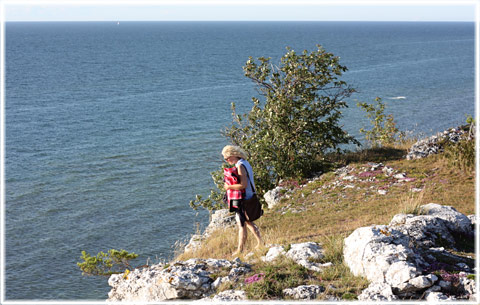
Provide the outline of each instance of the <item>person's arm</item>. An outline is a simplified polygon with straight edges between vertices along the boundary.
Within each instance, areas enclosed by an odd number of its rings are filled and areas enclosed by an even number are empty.
[[[247,188],[248,184],[248,180],[247,173],[244,167],[245,166],[239,165],[237,168],[239,177],[240,178],[240,182],[239,184],[227,185],[226,182],[224,186],[225,190],[242,190]]]

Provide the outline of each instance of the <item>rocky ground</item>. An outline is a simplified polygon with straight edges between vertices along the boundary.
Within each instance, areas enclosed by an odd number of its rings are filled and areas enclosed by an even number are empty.
[[[451,207],[430,203],[421,207],[422,215],[402,214],[395,215],[389,225],[377,225],[356,229],[344,242],[344,261],[350,268],[353,274],[366,277],[372,284],[359,296],[359,300],[374,300],[387,301],[401,299],[425,299],[429,301],[450,300],[475,300],[476,296],[474,271],[475,263],[474,259],[458,255],[446,250],[445,246],[457,251],[461,251],[463,246],[460,241],[465,240],[473,240],[474,232],[474,217],[468,217],[458,212]]]
[[[363,301],[424,300],[431,302],[454,300],[476,300],[475,259],[462,252],[472,252],[476,219],[474,215],[466,216],[449,206],[432,203],[420,207],[418,214],[396,214],[388,225],[374,225],[356,229],[344,240],[343,259],[353,274],[367,279],[371,283],[357,298]],[[246,300],[247,296],[241,287],[264,279],[262,273],[252,275],[252,265],[237,258],[233,260],[213,259],[193,259],[151,266],[147,268],[134,270],[127,275],[112,275],[109,280],[111,288],[108,301],[157,301],[185,299],[213,302]],[[393,186],[408,185],[411,192],[421,192],[424,178],[410,177],[408,173],[398,171],[381,163],[369,163],[359,167],[347,166],[336,170],[334,179],[311,191],[321,193],[334,189],[343,190],[351,189],[366,194],[386,195]],[[285,246],[271,245],[262,260],[270,263],[283,256],[311,271],[320,273],[332,264],[321,260],[324,256],[322,245],[315,242],[306,242]],[[413,159],[427,156],[432,153],[440,152],[445,141],[456,141],[466,130],[458,128],[418,142],[412,146],[407,158]],[[185,250],[192,250],[200,246],[216,229],[234,225],[233,216],[226,210],[220,210],[213,214],[211,221],[203,234],[193,235]],[[284,299],[313,300],[327,289],[321,285],[303,285],[283,289]],[[308,185],[322,179],[321,175],[296,188],[278,187],[266,193],[265,197],[268,207],[272,209],[299,189],[307,189]],[[286,205],[277,211],[283,213],[303,213],[308,207]],[[218,289],[229,283],[236,290],[227,290],[217,293]],[[338,300],[334,297],[326,296],[326,300]]]
[[[475,258],[458,255],[444,248],[446,244],[458,251],[462,251],[462,245],[458,240],[473,239],[475,216],[468,217],[458,212],[453,208],[432,203],[421,207],[423,215],[401,214],[395,215],[389,225],[377,225],[359,228],[344,240],[344,260],[354,274],[367,278],[372,283],[357,297],[361,301],[383,301],[421,299],[429,301],[454,300],[476,300],[475,267]],[[263,279],[261,274],[245,278],[253,266],[238,259],[232,261],[215,259],[191,259],[187,261],[178,261],[165,265],[156,265],[131,272],[128,276],[114,275],[109,278],[109,285],[113,288],[109,294],[109,301],[158,301],[180,299],[197,299],[205,301],[219,301],[246,300],[246,293],[240,290],[226,290],[217,295],[216,290],[221,285],[228,282],[240,286]],[[292,244],[287,252],[283,246],[272,246],[261,260],[270,262],[283,255],[311,271],[320,272],[332,263],[317,263],[323,256],[322,246],[313,242]],[[326,289],[320,285],[303,285],[283,290],[284,296],[291,299],[314,299]]]

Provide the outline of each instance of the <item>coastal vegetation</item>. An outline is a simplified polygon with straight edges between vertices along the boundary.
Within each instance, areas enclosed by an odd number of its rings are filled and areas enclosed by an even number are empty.
[[[241,147],[249,153],[249,161],[253,166],[257,191],[262,194],[275,186],[282,179],[290,178],[301,179],[308,177],[313,172],[323,171],[330,165],[325,158],[326,154],[333,151],[340,152],[340,145],[353,143],[359,145],[359,142],[342,129],[339,121],[342,116],[342,109],[347,107],[346,101],[356,90],[340,79],[347,68],[339,63],[339,58],[328,52],[319,45],[313,53],[306,50],[299,54],[288,47],[286,54],[282,57],[278,66],[271,63],[270,58],[261,57],[256,60],[250,57],[243,68],[246,77],[254,82],[262,99],[253,96],[251,110],[245,114],[237,114],[235,104],[232,103],[233,124],[224,130],[223,135],[233,144]],[[218,189],[211,191],[209,198],[203,199],[200,195],[190,202],[192,208],[202,207],[211,210],[219,207],[223,190],[221,180],[222,168],[211,174]]]
[[[109,276],[113,274],[124,273],[128,274],[131,270],[136,269],[130,265],[130,261],[138,257],[138,254],[132,253],[125,250],[119,250],[111,249],[106,253],[101,251],[95,256],[90,255],[86,251],[82,251],[81,262],[78,262],[77,265],[81,270],[83,275],[98,276]]]
[[[357,103],[357,106],[361,108],[366,112],[366,115],[370,120],[373,129],[368,130],[364,128],[359,129],[360,133],[364,134],[367,141],[372,147],[379,147],[391,145],[396,142],[401,141],[405,138],[405,132],[401,132],[396,126],[393,114],[385,114],[385,104],[379,96],[375,100],[376,104],[369,104],[365,102]]]

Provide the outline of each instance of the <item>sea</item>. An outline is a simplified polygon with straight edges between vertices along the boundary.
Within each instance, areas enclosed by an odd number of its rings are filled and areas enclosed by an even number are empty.
[[[364,112],[356,106],[357,101],[372,103],[377,96],[386,103],[386,113],[393,114],[399,128],[412,136],[429,135],[466,123],[466,116],[475,114],[475,23],[464,22],[183,22],[7,22],[5,28],[4,174],[5,196],[2,214],[5,220],[4,243],[5,300],[105,300],[110,289],[106,277],[85,277],[77,266],[82,251],[93,254],[111,249],[124,249],[139,255],[134,264],[158,263],[172,259],[189,237],[205,227],[209,219],[208,211],[190,209],[189,202],[198,194],[207,197],[214,185],[209,173],[218,169],[222,161],[220,151],[228,142],[221,132],[232,123],[231,102],[235,102],[238,113],[247,113],[252,106],[252,97],[260,97],[254,83],[245,77],[242,69],[249,57],[270,57],[276,66],[288,46],[297,52],[316,50],[317,44],[340,58],[340,63],[349,68],[341,78],[357,90],[347,101],[341,123],[350,134],[361,140],[360,128],[370,126]]]

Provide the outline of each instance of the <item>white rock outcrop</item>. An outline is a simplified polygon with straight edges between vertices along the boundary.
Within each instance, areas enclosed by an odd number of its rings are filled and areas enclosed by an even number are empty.
[[[325,291],[325,289],[323,286],[315,285],[303,285],[293,288],[289,288],[285,289],[282,291],[285,297],[286,296],[294,299],[307,300],[312,300],[316,299],[318,295],[319,295]]]
[[[267,204],[269,209],[273,208],[275,206],[280,202],[282,195],[282,193],[285,189],[282,187],[279,186],[275,188],[271,190],[270,190],[264,194],[264,198]]]
[[[386,226],[371,226],[357,229],[348,237],[344,241],[344,260],[354,275],[366,277],[370,281],[376,283],[384,283],[388,284],[393,288],[402,289],[403,284],[421,274],[421,269],[417,266],[416,262],[425,264],[417,254],[413,250],[408,247],[409,240],[407,236],[396,230],[392,230]]]
[[[454,208],[450,206],[447,206],[434,203],[428,203],[430,204],[423,205],[421,210],[423,214],[430,215],[443,220],[448,229],[452,232],[457,232],[465,234],[472,234],[472,222],[469,217],[459,212]]]
[[[266,262],[271,262],[281,255],[285,255],[286,253],[286,252],[283,246],[272,246],[274,247],[270,247],[268,251],[264,257],[262,257],[262,260]]]
[[[362,292],[358,297],[358,300],[363,301],[387,301],[398,300],[397,296],[393,294],[391,286],[385,283],[381,282],[373,282],[365,289]]]
[[[432,154],[437,154],[443,151],[444,142],[448,142],[455,143],[459,141],[466,132],[463,127],[459,127],[455,128],[452,128],[443,132],[438,133],[435,135],[418,141],[410,148],[406,157],[409,160],[423,158],[428,156]]]
[[[211,299],[210,297],[204,298],[198,301],[196,301],[200,303],[207,302],[219,303],[222,302],[243,301],[248,299],[247,298],[245,291],[239,290],[227,290],[225,291],[218,293],[220,294],[214,295]]]
[[[200,299],[208,296],[215,292],[214,282],[211,275],[215,273],[223,272],[230,270],[228,277],[229,280],[234,281],[239,276],[246,273],[250,270],[250,266],[241,262],[240,260],[233,261],[212,259],[191,259],[187,261],[178,261],[168,265],[154,265],[148,268],[134,270],[126,276],[119,274],[110,276],[108,283],[112,288],[109,294],[108,302],[152,302],[181,299]]]
[[[470,267],[462,261],[462,258],[447,252],[442,247],[438,248],[438,243],[448,243],[452,249],[455,245],[455,237],[462,236],[473,238],[473,228],[471,220],[451,207],[430,203],[420,208],[427,215],[409,215],[401,214],[395,215],[389,225],[374,226],[359,228],[344,240],[344,260],[353,274],[367,278],[372,283],[358,298],[362,300],[393,300],[400,298],[422,297],[422,293],[429,293],[429,299],[442,298],[441,289],[448,291],[447,283],[431,272],[444,267],[437,264],[437,257],[447,257],[449,261],[458,261],[452,268],[469,271]],[[460,292],[466,295],[471,295],[473,281],[467,281],[467,274],[460,276],[457,285]]]
[[[267,254],[261,259],[266,262],[270,262],[274,261],[277,257],[282,256],[288,257],[294,261],[298,264],[301,265],[307,269],[318,272],[322,271],[324,268],[332,265],[332,263],[320,263],[315,261],[323,259],[324,255],[324,251],[318,243],[312,242],[304,242],[306,243],[291,244],[289,250],[286,252],[283,246],[274,246],[268,249]]]

